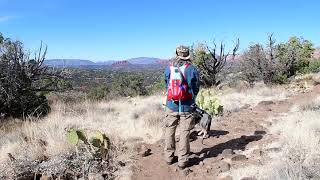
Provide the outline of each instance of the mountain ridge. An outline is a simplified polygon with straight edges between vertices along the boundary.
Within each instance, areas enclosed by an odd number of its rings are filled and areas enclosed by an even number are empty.
[[[69,67],[78,66],[105,66],[109,65],[118,64],[119,62],[123,62],[126,61],[130,64],[137,65],[159,64],[159,62],[168,61],[168,59],[163,59],[151,57],[135,57],[137,58],[132,58],[124,60],[115,60],[99,61],[95,62],[91,60],[83,59],[48,59],[44,61],[44,64],[50,66],[65,66]]]

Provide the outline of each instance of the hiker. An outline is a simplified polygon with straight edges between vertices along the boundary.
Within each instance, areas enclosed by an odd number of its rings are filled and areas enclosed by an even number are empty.
[[[170,66],[166,68],[165,73],[165,83],[167,91],[166,111],[165,126],[165,148],[164,153],[165,159],[168,165],[174,164],[174,153],[176,152],[178,156],[178,166],[181,170],[188,166],[188,158],[190,151],[190,131],[194,126],[194,118],[190,112],[191,108],[190,106],[195,103],[195,98],[199,91],[199,74],[197,69],[192,65],[191,58],[191,54],[189,48],[185,46],[180,46],[176,48],[176,56]],[[175,137],[176,129],[179,124],[180,134],[179,145],[177,149],[176,148]]]

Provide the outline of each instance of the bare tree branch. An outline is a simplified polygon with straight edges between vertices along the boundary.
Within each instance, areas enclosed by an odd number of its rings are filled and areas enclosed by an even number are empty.
[[[206,43],[201,45],[205,48],[200,50],[199,49],[198,56],[197,58],[199,62],[198,66],[200,70],[200,79],[203,85],[208,87],[217,85],[221,82],[217,80],[217,75],[225,68],[230,54],[226,52],[225,48],[225,44],[221,41],[218,47],[214,40],[212,43],[214,45],[211,47]],[[235,57],[235,55],[239,47],[239,41],[238,39],[236,44],[233,48],[233,53]]]

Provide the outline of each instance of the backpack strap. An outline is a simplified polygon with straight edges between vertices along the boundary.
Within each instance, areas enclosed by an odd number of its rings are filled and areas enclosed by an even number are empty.
[[[186,74],[185,74],[187,67],[191,64],[188,63],[182,66],[185,66],[184,72],[181,71],[180,67],[177,67],[177,68],[183,79],[181,80],[186,81],[187,81],[186,76],[185,78]]]
[[[184,72],[181,71],[180,67],[177,67],[177,68],[180,73],[182,77],[182,81],[186,82],[189,88],[190,90],[191,88],[192,96],[193,100],[194,98],[194,94],[191,86],[190,88],[186,78],[186,70],[190,64],[188,63],[185,64],[182,66],[186,66],[184,68]],[[182,108],[181,104],[181,100],[179,100],[179,113],[183,112],[182,111],[181,106]]]

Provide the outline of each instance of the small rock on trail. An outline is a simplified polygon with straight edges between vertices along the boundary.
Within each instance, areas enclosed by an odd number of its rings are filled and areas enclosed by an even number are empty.
[[[257,104],[259,105],[265,105],[266,106],[275,104],[275,102],[273,101],[261,101],[261,102]]]
[[[236,155],[232,157],[231,160],[234,161],[244,161],[248,159],[245,155]]]
[[[222,151],[222,157],[225,158],[230,158],[234,153],[232,149],[226,149]]]

